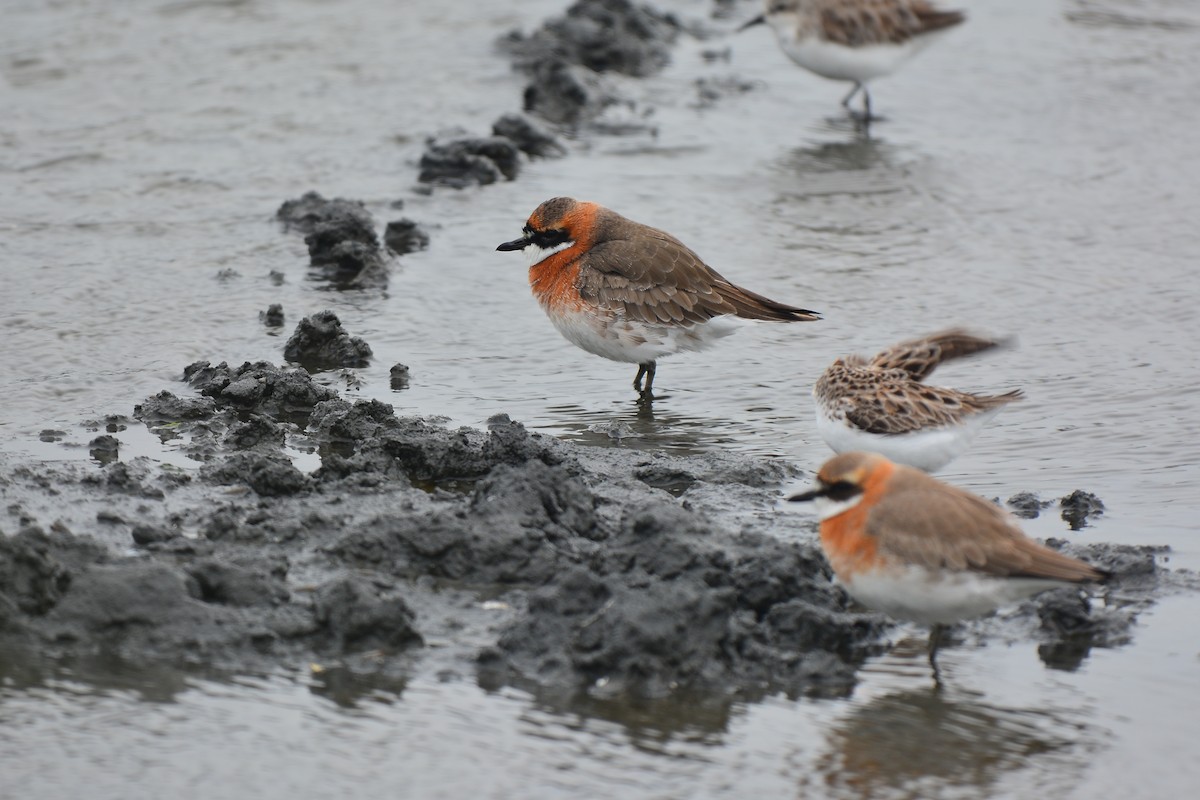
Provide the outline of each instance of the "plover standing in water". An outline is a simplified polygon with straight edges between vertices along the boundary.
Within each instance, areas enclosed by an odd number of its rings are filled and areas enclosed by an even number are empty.
[[[821,319],[817,312],[777,302],[728,281],[671,234],[628,219],[597,204],[558,196],[539,205],[528,219],[520,238],[498,245],[497,251],[525,250],[529,264],[529,279],[534,295],[559,332],[572,343],[589,352],[612,360],[639,364],[634,386],[644,397],[651,398],[657,359],[679,352],[701,350],[736,330],[739,320],[794,322]]]
[[[1108,573],[1079,560],[1050,549],[1025,536],[1009,513],[986,499],[940,481],[916,469],[894,463],[876,453],[852,452],[833,457],[820,468],[814,488],[787,498],[795,502],[813,501],[820,519],[820,544],[837,578],[851,596],[864,605],[897,618],[932,626],[929,658],[937,681],[936,652],[941,626],[988,613],[997,608],[1050,589],[1088,584],[1107,579]]]

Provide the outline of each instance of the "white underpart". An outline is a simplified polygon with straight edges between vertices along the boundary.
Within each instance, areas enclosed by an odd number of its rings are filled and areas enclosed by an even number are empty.
[[[863,494],[859,493],[850,498],[840,501],[821,496],[814,498],[813,503],[821,521],[835,517],[856,506],[863,498]]]
[[[552,255],[567,249],[575,245],[575,240],[568,240],[557,245],[551,248],[543,248],[535,244],[529,244],[524,248],[524,252],[528,261],[528,266],[531,268]]]
[[[877,572],[861,573],[852,580],[838,579],[859,603],[894,617],[924,624],[946,624],[983,615],[1001,606],[1024,599],[1043,591],[1073,585],[1067,582],[1043,579],[995,577],[979,573],[928,569],[920,566],[908,566],[883,573]]]
[[[835,453],[862,451],[878,453],[895,462],[904,464],[929,472],[938,470],[965,452],[981,429],[1002,410],[1002,405],[966,417],[960,424],[922,429],[912,432],[893,435],[870,433],[851,424],[844,418],[832,414],[818,402],[816,412],[817,431]]]
[[[796,63],[820,76],[835,80],[863,82],[890,74],[942,35],[943,31],[919,35],[898,44],[874,44],[851,47],[830,42],[815,35],[799,36],[799,27],[787,16],[769,18],[782,50]]]
[[[590,353],[615,361],[641,364],[683,351],[699,351],[739,329],[745,322],[731,315],[717,317],[703,323],[684,325],[653,324],[629,320],[620,315],[608,322],[593,315],[578,312],[560,313],[543,306],[552,323],[567,340]]]

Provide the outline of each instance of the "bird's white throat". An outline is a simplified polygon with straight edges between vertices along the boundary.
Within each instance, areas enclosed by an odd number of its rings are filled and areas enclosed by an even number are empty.
[[[863,499],[863,495],[859,493],[848,499],[839,501],[826,497],[818,497],[814,498],[814,507],[818,514],[821,521],[835,517],[854,507]]]
[[[544,248],[532,243],[525,247],[525,254],[528,260],[529,267],[533,267],[550,256],[574,246],[575,240],[567,240],[556,245],[550,248]]]

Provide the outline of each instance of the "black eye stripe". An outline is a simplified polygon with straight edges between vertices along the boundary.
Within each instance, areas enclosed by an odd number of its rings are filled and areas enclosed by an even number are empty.
[[[527,231],[528,240],[533,244],[544,249],[550,249],[559,245],[569,240],[569,234],[564,230],[549,230],[545,231]]]
[[[862,491],[861,487],[848,481],[837,481],[826,488],[825,493],[828,498],[838,502],[850,499]]]

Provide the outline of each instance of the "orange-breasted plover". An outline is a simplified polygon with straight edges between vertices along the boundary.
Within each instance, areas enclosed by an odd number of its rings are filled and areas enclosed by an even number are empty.
[[[820,518],[820,544],[838,580],[859,603],[894,617],[933,626],[930,644],[931,663],[940,626],[981,615],[1049,589],[1099,582],[1109,577],[1105,571],[1041,545],[1024,534],[1009,513],[988,500],[938,480],[918,470],[892,462],[877,453],[853,452],[834,456],[820,468],[814,488],[787,498],[795,502],[813,501]]]
[[[611,360],[639,364],[633,386],[645,397],[651,397],[657,359],[679,352],[700,350],[736,330],[738,319],[789,322],[819,320],[817,312],[777,302],[728,281],[671,234],[628,219],[601,205],[559,196],[544,202],[530,215],[520,238],[498,245],[497,251],[525,250],[529,265],[529,280],[535,297],[560,333],[579,348]]]

